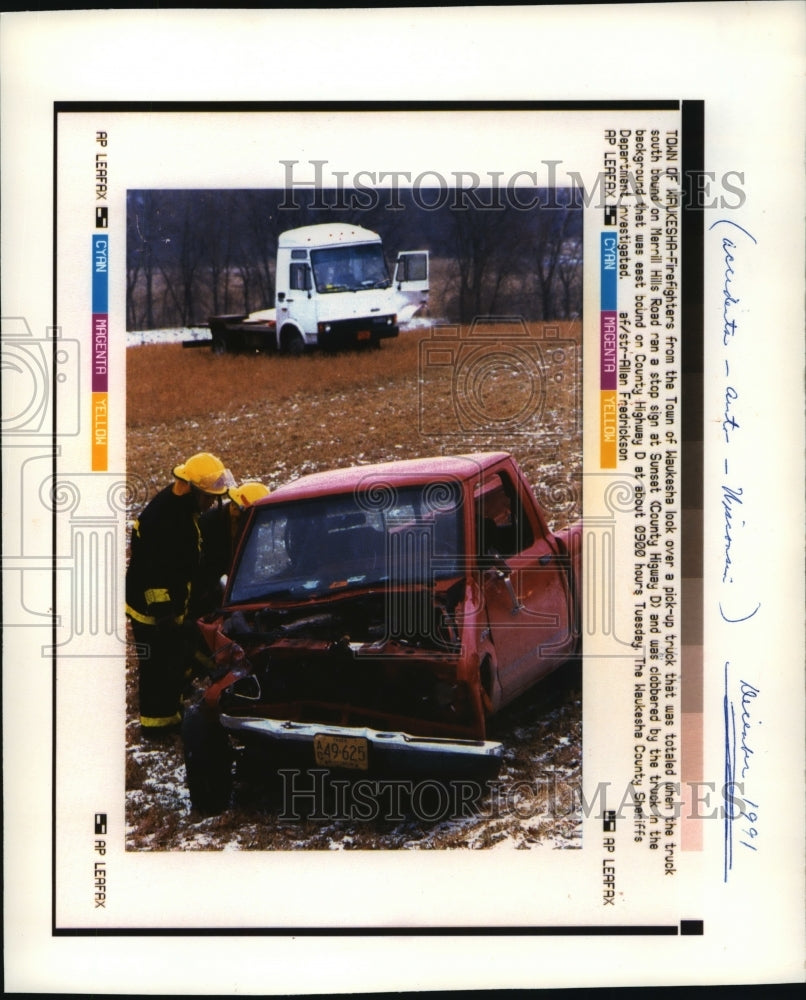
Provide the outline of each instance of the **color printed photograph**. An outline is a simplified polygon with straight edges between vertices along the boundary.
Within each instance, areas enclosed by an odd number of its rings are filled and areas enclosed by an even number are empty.
[[[131,510],[126,596],[132,639],[127,665],[127,848],[144,850],[580,847],[581,686],[580,631],[582,204],[573,189],[531,191],[527,210],[506,189],[451,190],[442,186],[407,190],[129,191],[127,199],[127,470],[155,495],[142,510]]]
[[[0,13],[3,551],[2,563],[5,987],[15,993],[317,995],[691,985],[795,984],[803,981],[804,712],[803,541],[791,539],[804,514],[803,5],[752,2],[405,9],[65,11]]]

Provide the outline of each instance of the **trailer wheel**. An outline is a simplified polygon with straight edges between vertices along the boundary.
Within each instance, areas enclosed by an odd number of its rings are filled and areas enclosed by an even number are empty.
[[[305,348],[305,342],[301,334],[295,329],[287,331],[283,331],[282,338],[282,348],[284,353],[290,356],[297,357],[301,356],[304,352]]]
[[[211,349],[213,354],[221,355],[227,352],[227,345],[225,329],[222,325],[214,322],[210,322],[211,340],[212,338]]]

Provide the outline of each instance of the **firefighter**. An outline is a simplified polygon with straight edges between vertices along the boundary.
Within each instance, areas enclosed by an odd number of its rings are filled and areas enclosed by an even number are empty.
[[[229,572],[245,522],[245,512],[256,501],[268,495],[270,491],[262,482],[249,481],[237,486],[230,487],[227,492],[228,501],[224,501],[204,513],[199,520],[202,539],[202,558],[193,607],[194,616],[197,618],[213,610],[220,602],[222,577]]]
[[[143,510],[132,529],[130,558],[126,576],[126,612],[130,620],[139,660],[139,708],[141,731],[144,736],[157,736],[173,730],[180,721],[180,698],[184,680],[188,630],[196,627],[189,615],[193,582],[198,576],[201,557],[201,535],[198,518],[234,485],[234,478],[218,458],[202,451],[173,469],[174,482],[159,492]]]

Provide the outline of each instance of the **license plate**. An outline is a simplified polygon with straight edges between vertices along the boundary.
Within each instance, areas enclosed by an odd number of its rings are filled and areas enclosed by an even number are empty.
[[[318,734],[314,736],[314,755],[316,764],[327,767],[338,767],[364,770],[368,770],[368,751],[367,740],[362,737],[350,737],[338,735]]]
[[[359,330],[357,333],[357,340],[362,341],[369,340],[371,336],[371,330]]]

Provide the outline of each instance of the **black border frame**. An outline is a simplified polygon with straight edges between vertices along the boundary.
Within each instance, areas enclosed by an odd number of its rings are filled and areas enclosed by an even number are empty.
[[[704,171],[704,100],[658,100],[578,101],[385,101],[223,102],[55,101],[53,120],[53,196],[52,323],[57,328],[58,255],[57,232],[58,185],[58,123],[60,114],[101,112],[128,113],[338,112],[465,111],[481,112],[544,111],[681,111],[682,178]],[[56,757],[57,704],[56,655],[58,615],[53,620],[51,753],[51,937],[368,937],[412,937],[685,936],[705,934],[703,920],[681,919],[679,924],[636,925],[436,926],[413,926],[188,928],[133,928],[58,927],[56,923],[57,900]],[[681,407],[683,443],[703,442],[703,300],[704,220],[702,206],[685,205],[681,215],[681,346],[682,358]],[[702,510],[702,462],[694,470],[681,464],[681,506]],[[57,475],[58,396],[54,364],[52,426],[53,439],[52,474]],[[57,512],[54,507],[51,523],[54,562],[56,552]],[[701,527],[695,539],[690,534],[687,543],[702,553]],[[57,589],[55,572],[52,587],[52,608],[57,608]],[[681,621],[686,615],[685,602],[681,602]],[[702,605],[702,587],[697,598]],[[54,339],[53,356],[59,343]]]

